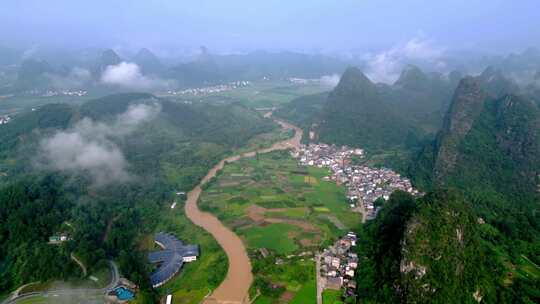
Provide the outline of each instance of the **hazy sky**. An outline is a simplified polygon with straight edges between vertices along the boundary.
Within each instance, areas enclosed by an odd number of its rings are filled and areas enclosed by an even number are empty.
[[[399,0],[272,0],[268,1],[250,0],[198,0],[194,1],[170,0],[96,0],[88,1],[66,0],[0,0],[0,45],[26,47],[36,46],[41,47],[59,46],[80,47],[101,46],[135,48],[145,46],[156,49],[191,48],[206,44],[211,50],[226,52],[259,49],[286,49],[310,51],[330,51],[371,50],[385,48],[417,38],[427,40],[444,49],[476,49],[504,52],[523,49],[529,46],[540,46],[540,5],[538,0]]]

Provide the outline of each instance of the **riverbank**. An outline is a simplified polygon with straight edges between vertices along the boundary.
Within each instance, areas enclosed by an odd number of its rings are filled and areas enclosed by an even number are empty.
[[[271,147],[228,157],[220,161],[217,165],[212,168],[197,186],[188,193],[185,208],[186,216],[195,224],[203,228],[213,236],[224,250],[227,255],[229,266],[227,274],[222,283],[205,299],[204,303],[249,303],[248,291],[253,280],[253,276],[251,270],[251,264],[245,247],[240,238],[233,232],[219,221],[216,217],[209,213],[201,211],[198,207],[197,203],[202,190],[202,186],[212,179],[223,166],[228,162],[233,162],[246,157],[252,157],[259,153],[266,153],[279,150],[284,150],[300,146],[302,135],[302,130],[295,126],[284,121],[274,118],[274,121],[280,125],[282,129],[289,130],[293,129],[295,133],[292,138],[275,143]]]

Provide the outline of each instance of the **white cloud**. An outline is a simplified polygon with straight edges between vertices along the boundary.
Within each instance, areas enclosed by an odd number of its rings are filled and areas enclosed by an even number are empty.
[[[51,168],[61,171],[75,172],[78,171],[86,171],[92,178],[96,185],[101,185],[108,184],[112,182],[120,182],[129,180],[129,175],[126,170],[127,162],[118,147],[109,141],[88,138],[79,133],[73,131],[71,132],[59,132],[49,139],[45,140],[41,143],[42,152],[46,154],[46,159]]]
[[[320,78],[320,83],[321,87],[326,88],[330,88],[330,89],[334,88],[338,84],[340,80],[340,76],[337,74],[333,74],[331,75],[325,75]]]
[[[86,117],[69,130],[56,132],[52,137],[43,139],[40,143],[40,153],[37,165],[43,168],[71,173],[84,173],[88,174],[96,186],[101,186],[115,182],[125,182],[131,178],[127,170],[128,164],[120,148],[112,140],[124,136],[132,132],[142,124],[155,118],[162,108],[157,104],[150,105],[144,104],[137,104],[129,107],[127,111],[117,116],[114,122],[110,124],[94,121]]]
[[[122,62],[117,65],[113,65],[107,66],[101,77],[101,82],[105,84],[129,89],[146,90],[165,89],[173,86],[174,82],[170,80],[166,80],[154,77],[150,77],[143,75],[139,66],[134,63]]]
[[[24,50],[24,51],[21,57],[23,61],[24,60],[25,60],[33,57],[38,51],[38,47],[36,46],[32,46],[31,48]]]
[[[397,80],[403,68],[406,64],[420,62],[428,62],[439,68],[445,68],[445,63],[440,59],[444,55],[445,49],[434,46],[429,40],[418,38],[413,38],[405,43],[397,45],[390,49],[376,54],[368,54],[364,56],[366,63],[366,73],[369,78],[376,82],[392,83]]]
[[[444,50],[440,48],[434,47],[430,42],[426,40],[422,40],[418,38],[414,38],[410,40],[403,46],[402,51],[404,57],[411,59],[432,60],[440,58],[443,54]]]

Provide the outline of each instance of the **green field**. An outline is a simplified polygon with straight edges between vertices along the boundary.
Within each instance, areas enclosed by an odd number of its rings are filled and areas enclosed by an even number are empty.
[[[290,304],[307,304],[316,303],[316,295],[317,289],[315,280],[311,280],[311,281],[305,283],[302,287],[296,294],[294,298],[288,303]]]
[[[279,254],[287,254],[296,251],[298,247],[293,240],[288,237],[290,235],[295,232],[296,228],[294,226],[282,223],[277,223],[262,227],[250,227],[244,230],[241,230],[242,235],[244,235],[249,247],[254,248],[266,248],[274,251]]]
[[[256,282],[252,287],[251,296],[257,295],[257,289],[261,293],[254,303],[315,303],[315,269],[312,253],[327,245],[345,232],[356,227],[361,223],[361,216],[351,212],[346,200],[344,188],[322,179],[330,173],[325,169],[299,166],[289,153],[284,151],[269,153],[227,164],[206,189],[201,196],[199,203],[200,208],[214,214],[244,240],[252,261]],[[270,253],[265,257],[259,252],[263,248]],[[339,229],[335,223],[339,223],[345,229]],[[264,286],[275,286],[268,289]]]
[[[36,108],[46,104],[55,103],[63,103],[75,105],[80,104],[88,100],[97,97],[95,96],[84,96],[80,97],[76,96],[55,96],[51,97],[29,96],[13,96],[15,97],[0,98],[0,115],[4,115],[6,114],[10,115],[18,113],[24,110],[29,110],[32,108]]]
[[[258,81],[252,82],[250,86],[235,89],[235,90],[216,93],[206,96],[191,96],[187,95],[181,96],[163,96],[171,99],[186,100],[194,102],[225,103],[239,102],[247,106],[256,108],[263,107],[271,107],[286,103],[298,97],[322,92],[328,90],[315,83],[307,84],[303,85],[295,84],[285,80],[268,80],[264,81]]]
[[[323,304],[340,304],[344,303],[341,301],[341,291],[335,290],[330,290],[326,289],[328,290],[324,290],[322,295],[323,299]]]
[[[345,189],[332,182],[327,182],[321,179],[330,173],[325,169],[299,166],[296,160],[290,157],[287,152],[272,152],[226,165],[216,178],[202,194],[199,204],[202,209],[213,213],[242,237],[250,249],[263,248],[275,250],[277,254],[291,253],[297,250],[315,249],[341,235],[345,230],[353,228],[360,224],[361,216],[351,212],[345,197]],[[343,226],[343,230],[339,229],[334,222],[328,219],[329,215]],[[278,241],[277,236],[287,240]]]

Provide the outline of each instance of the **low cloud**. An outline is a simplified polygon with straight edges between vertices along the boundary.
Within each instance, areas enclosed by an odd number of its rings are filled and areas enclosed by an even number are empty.
[[[24,50],[21,56],[21,59],[24,60],[34,57],[35,55],[38,51],[38,47],[36,46],[31,46],[33,47]]]
[[[60,131],[40,142],[40,152],[37,164],[42,168],[70,173],[83,173],[88,174],[96,186],[102,186],[112,183],[129,181],[131,177],[128,172],[128,164],[123,153],[113,140],[125,136],[134,131],[142,124],[152,120],[157,116],[161,109],[158,104],[137,104],[129,107],[127,111],[117,116],[111,124],[97,122],[85,117],[72,128],[66,131]]]
[[[444,56],[445,49],[434,46],[429,40],[418,38],[413,38],[405,43],[398,45],[388,50],[373,54],[367,54],[363,57],[366,63],[366,75],[375,82],[382,82],[391,84],[397,80],[404,66],[411,63],[420,63],[422,62],[429,63],[437,68],[441,69],[445,67],[445,63],[440,59]]]
[[[106,85],[115,86],[128,89],[145,90],[158,90],[171,88],[175,83],[171,80],[167,80],[155,77],[145,76],[141,71],[140,67],[134,63],[122,62],[117,65],[113,65],[107,66],[101,77],[101,82]]]
[[[74,89],[83,88],[87,86],[92,81],[92,77],[90,71],[86,69],[78,67],[76,67],[71,70],[69,74],[65,76],[54,74],[47,74],[47,78],[48,77],[52,86],[59,89]]]
[[[340,76],[337,74],[334,74],[330,75],[326,75],[321,77],[320,79],[320,83],[321,87],[325,88],[329,88],[331,89],[335,87],[336,87],[340,80]]]

